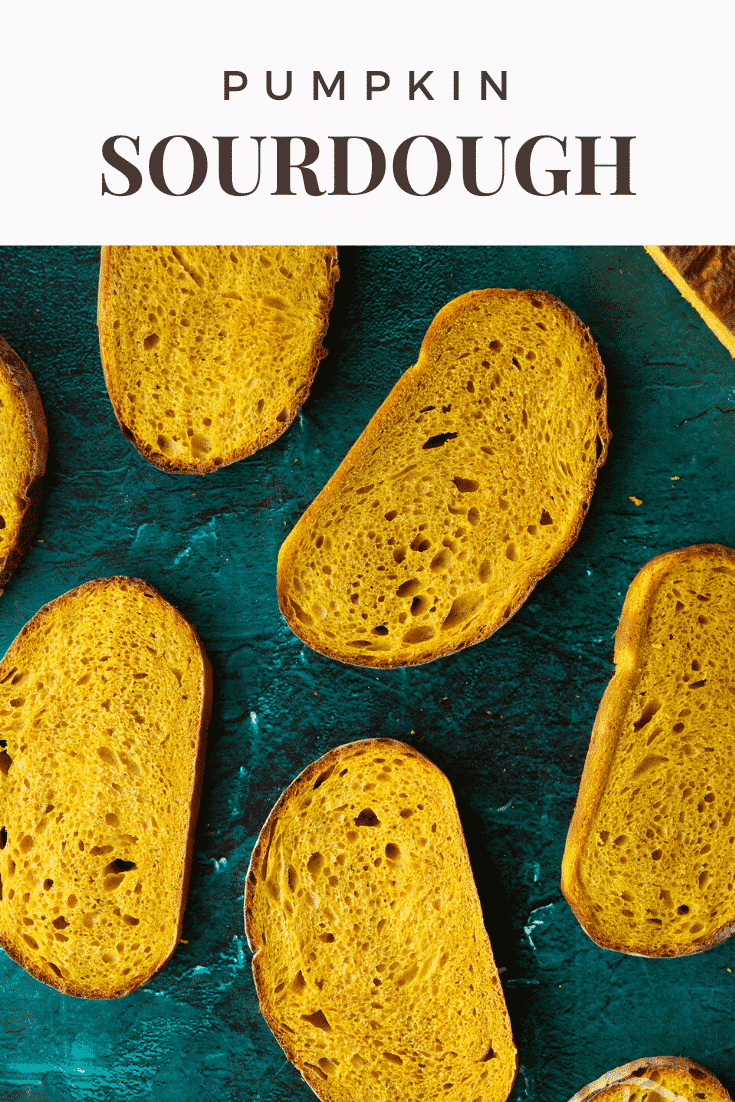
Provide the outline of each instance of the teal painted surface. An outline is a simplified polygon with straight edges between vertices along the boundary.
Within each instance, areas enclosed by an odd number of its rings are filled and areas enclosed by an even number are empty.
[[[522,1062],[513,1102],[564,1102],[581,1086],[610,1067],[645,1054],[679,1053],[694,1057],[735,1087],[735,940],[692,959],[652,962],[601,951],[584,936],[559,892],[559,865],[593,719],[612,668],[612,639],[626,589],[639,567],[654,554],[703,540],[735,545],[735,371],[731,357],[640,248],[344,249],[327,347],[311,396],[290,431],[265,451],[205,478],[167,476],[145,463],[119,433],[103,384],[95,330],[97,254],[93,249],[0,249],[0,330],[28,364],[40,388],[49,423],[51,450],[38,537],[0,601],[0,646],[3,650],[40,605],[87,579],[118,573],[138,575],[160,589],[198,628],[214,666],[215,701],[184,939],[166,970],[145,988],[117,1002],[86,1003],[45,988],[0,953],[0,1102],[113,1102],[147,1098],[180,1102],[307,1102],[313,1095],[284,1057],[258,1013],[242,919],[243,880],[258,828],[283,787],[312,759],[340,742],[379,734],[410,741],[448,774],[454,788]],[[612,446],[579,540],[516,616],[491,640],[453,657],[417,669],[377,673],[340,666],[307,650],[281,621],[273,588],[279,543],[337,465],[404,368],[414,362],[424,332],[439,307],[463,291],[488,285],[542,288],[560,296],[592,328],[608,373]]]

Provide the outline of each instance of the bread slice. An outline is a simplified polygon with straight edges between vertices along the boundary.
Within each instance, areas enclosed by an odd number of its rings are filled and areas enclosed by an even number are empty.
[[[671,1056],[638,1059],[612,1070],[577,1092],[569,1102],[732,1102],[730,1094],[709,1070],[687,1058]]]
[[[398,667],[429,662],[487,638],[511,616],[575,540],[592,496],[597,469],[605,460],[609,436],[606,424],[606,386],[602,363],[590,333],[562,303],[545,292],[492,289],[467,293],[442,308],[424,337],[417,364],[403,375],[342,463],[283,544],[278,559],[278,595],[282,613],[292,630],[311,648],[353,666]]]
[[[3,949],[31,975],[67,994],[96,999],[121,997],[148,981],[169,960],[179,940],[186,896],[211,700],[211,676],[208,660],[194,629],[162,596],[142,580],[114,577],[87,583],[45,606],[22,630],[0,664],[0,936]]]
[[[735,356],[735,246],[645,246],[646,250],[664,273],[697,311],[706,323],[733,356]]]
[[[44,412],[36,385],[27,367],[6,341],[0,337],[0,594],[7,584],[20,559],[29,546],[36,528],[41,481],[45,468],[48,450],[48,435]]]
[[[562,889],[584,929],[601,947],[643,956],[669,957],[701,952],[731,935],[735,929],[735,758],[731,639],[735,615],[735,550],[705,543],[656,557],[637,574],[626,596],[615,641],[616,673],[606,690],[597,715],[563,859]]]
[[[337,747],[309,766],[284,792],[268,818],[253,852],[245,894],[245,922],[262,1013],[282,1048],[322,1102],[503,1102],[514,1084],[517,1058],[500,982],[485,928],[451,787],[439,769],[411,747],[389,739],[371,739]]]
[[[243,458],[276,440],[292,422],[308,393],[319,362],[326,353],[322,345],[338,273],[336,248],[329,246],[177,246],[107,247],[102,250],[98,308],[100,346],[106,384],[121,430],[147,460],[165,471],[203,474]]]

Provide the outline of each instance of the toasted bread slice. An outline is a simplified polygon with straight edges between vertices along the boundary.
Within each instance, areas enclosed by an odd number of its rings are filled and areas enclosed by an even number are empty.
[[[731,1096],[711,1072],[688,1058],[672,1056],[662,1056],[634,1061],[610,1071],[575,1094],[569,1102],[651,1102],[732,1102]]]
[[[99,999],[123,996],[149,980],[170,958],[179,940],[186,896],[211,700],[211,669],[195,630],[158,592],[140,580],[116,577],[85,583],[42,608],[19,634],[0,665],[0,825],[0,942],[7,953],[33,976],[67,994]]]
[[[731,935],[735,929],[735,795],[731,778],[735,767],[732,665],[729,641],[735,616],[735,551],[716,545],[698,545],[656,557],[637,574],[626,596],[615,641],[616,673],[606,689],[596,719],[563,859],[562,889],[584,929],[601,947],[642,956],[669,957],[701,952]]]
[[[520,607],[538,580],[557,563],[576,538],[591,499],[597,471],[608,451],[604,369],[589,331],[561,302],[544,292],[491,289],[471,292],[452,301],[439,312],[424,338],[417,364],[404,374],[321,493],[288,536],[279,553],[277,586],[281,611],[292,630],[313,649],[353,666],[393,667],[423,664],[488,638]]]
[[[122,431],[148,461],[165,471],[203,474],[243,458],[276,440],[292,422],[308,393],[319,362],[326,352],[322,345],[338,273],[335,247],[263,246],[183,246],[107,247],[102,252],[98,307],[100,346],[105,379],[114,411]]]
[[[484,925],[450,782],[431,762],[407,745],[388,739],[372,739],[337,747],[308,767],[281,796],[259,836],[247,876],[245,919],[262,1013],[286,1054],[323,1102],[503,1102],[514,1084],[517,1058],[499,978]]]
[[[735,356],[735,246],[644,246],[665,275],[669,278],[733,356]]]
[[[48,435],[44,412],[36,385],[27,367],[6,341],[0,337],[0,593],[7,584],[21,557],[28,547],[36,529],[39,495],[48,452]]]

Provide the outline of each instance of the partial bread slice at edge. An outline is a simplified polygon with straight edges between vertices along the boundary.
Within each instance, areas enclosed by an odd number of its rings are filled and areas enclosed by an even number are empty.
[[[16,445],[24,450],[26,458],[24,470],[18,483],[11,488],[15,504],[9,502],[11,510],[3,510],[3,540],[0,546],[0,594],[31,542],[37,526],[42,477],[44,473],[48,452],[48,434],[45,416],[38,389],[26,365],[4,338],[0,335],[0,371],[7,382],[20,417],[23,439]],[[1,412],[0,417],[5,418],[5,413]]]
[[[709,1102],[731,1102],[731,1097],[712,1072],[690,1059],[676,1056],[661,1056],[636,1060],[611,1070],[578,1091],[568,1102],[628,1102],[631,1093],[619,1092],[616,1088],[636,1088],[649,1091],[649,1098],[669,1102],[701,1102],[699,1095],[706,1086],[710,1092]],[[688,1075],[692,1078],[692,1093],[687,1095],[682,1095],[662,1085],[660,1081],[661,1073],[673,1072],[676,1078]],[[648,1078],[651,1071],[658,1072],[659,1079],[655,1080]]]
[[[262,1014],[284,1052],[322,1102],[393,1102],[396,1098],[466,1102],[504,1102],[515,1081],[518,1061],[500,982],[482,915],[450,782],[432,762],[410,746],[392,739],[374,738],[338,746],[308,766],[282,794],[265,822],[254,848],[246,880],[244,926],[253,957],[253,974]],[[473,978],[451,992],[447,1014],[430,1008],[446,1004],[430,995],[448,956],[463,959],[450,968]],[[431,1072],[448,1078],[476,1067],[482,1087],[473,1090],[468,1078],[451,1090],[428,1093]],[[316,1061],[324,1032],[353,1054],[338,1076],[329,1057]],[[340,893],[354,889],[354,926],[344,927]],[[280,973],[298,934],[293,967],[302,969],[285,989]],[[293,1000],[305,1000],[298,1039],[287,1021]],[[421,829],[425,819],[432,846],[411,848],[412,829]],[[388,1082],[388,1095],[377,1075],[367,1079],[366,1055],[374,1058]],[[365,872],[357,858],[362,847],[381,849]],[[441,868],[428,868],[441,841],[448,855]],[[355,1069],[372,1085],[368,1095],[354,1085]],[[382,891],[402,893],[394,910],[382,897]],[[451,937],[454,922],[468,941],[464,948]],[[336,815],[335,824],[320,830],[320,815]],[[437,884],[435,910],[428,905],[433,876]],[[475,1006],[474,1016],[459,1012],[462,999]],[[288,829],[298,830],[298,844],[288,847]],[[420,932],[428,923],[432,940],[427,947]],[[363,789],[362,781],[376,773],[377,785]],[[360,972],[374,968],[378,981],[366,979]],[[356,786],[353,811],[346,786]],[[362,1009],[372,1004],[370,1030]],[[427,853],[425,872],[429,883],[423,878],[420,854]],[[385,1022],[381,1031],[381,1003],[385,1005]],[[383,1052],[389,1039],[398,1048]],[[448,1066],[436,1071],[445,1054]]]
[[[689,304],[698,312],[707,325],[726,348],[735,358],[735,330],[723,322],[722,318],[708,305],[700,291],[684,275],[681,269],[676,266],[663,250],[674,248],[697,248],[705,252],[712,250],[724,250],[729,253],[730,279],[721,289],[730,300],[730,313],[735,318],[735,246],[643,246],[666,277],[670,279]],[[707,286],[708,281],[706,277],[699,281],[703,292]],[[713,273],[716,277],[719,271],[718,263]]]
[[[0,941],[7,954],[32,976],[66,994],[89,999],[120,998],[148,982],[168,963],[180,939],[188,890],[212,699],[212,675],[209,660],[194,627],[156,590],[141,579],[114,576],[85,583],[42,607],[20,632],[0,663],[0,689],[11,707],[0,707],[5,748],[0,755],[0,806],[2,891],[0,895]],[[77,639],[60,639],[67,665],[78,640],[80,611],[85,625],[95,622],[93,603],[99,593],[118,598],[130,614],[140,618],[140,631],[149,644],[127,652],[123,644],[115,651],[120,624],[109,618],[99,638],[78,642],[80,680],[74,694],[63,695],[51,649],[60,632],[77,633]],[[136,717],[135,708],[153,693],[145,679],[160,669],[162,682],[171,684],[170,707],[177,707],[176,690],[196,693],[182,724],[177,724],[179,755],[167,765],[165,749],[156,751],[155,773],[145,773],[148,737],[136,748],[146,716]],[[121,978],[121,964],[117,964],[116,978],[89,985],[74,975],[65,959],[49,965],[48,933],[65,944],[78,929],[79,960],[108,951],[115,957],[117,942],[153,941],[153,952]],[[142,796],[138,777],[155,790],[166,767],[171,775],[183,768],[187,791],[178,791],[174,817],[182,832],[172,839],[167,833],[171,811]],[[19,898],[23,875],[30,878],[22,906],[35,917],[27,928],[42,944],[23,946],[6,932],[3,909]],[[33,802],[18,809],[6,785],[19,770],[32,777]],[[150,914],[165,889],[176,906],[164,915],[165,930],[152,932]],[[114,812],[96,812],[88,794],[96,782],[107,793]],[[161,847],[167,846],[171,869],[166,890],[155,869]],[[92,701],[100,682],[111,697],[95,722]],[[61,774],[44,767],[43,746],[64,757]],[[77,794],[56,782],[48,807],[46,787],[67,769]],[[64,715],[64,738],[43,717],[55,709]],[[141,895],[125,890],[129,876],[147,883]],[[107,652],[94,663],[87,655],[102,641]],[[35,722],[22,722],[23,707],[35,714]],[[57,932],[39,927],[39,911]],[[180,670],[168,668],[178,657],[187,660]],[[120,730],[101,730],[100,717]],[[184,743],[191,758],[180,767]],[[133,903],[132,921],[121,911]],[[91,823],[96,847],[84,830]],[[119,691],[125,682],[138,691]],[[38,751],[31,745],[37,729]],[[149,826],[137,830],[141,818]],[[117,923],[120,931],[104,931]]]
[[[204,475],[245,458],[277,440],[292,423],[308,395],[320,361],[328,354],[322,342],[326,334],[339,272],[337,246],[304,247],[323,254],[319,259],[326,262],[323,290],[318,293],[318,323],[311,333],[311,344],[308,356],[298,360],[296,378],[280,411],[253,415],[256,399],[237,388],[227,392],[231,404],[248,399],[247,413],[261,422],[254,434],[244,421],[237,422],[240,438],[213,446],[207,438],[207,421],[185,429],[177,403],[171,411],[175,419],[168,425],[167,412],[158,407],[156,415],[163,415],[158,435],[154,430],[149,440],[132,423],[131,395],[124,389],[117,346],[121,322],[114,303],[119,290],[122,298],[131,292],[124,276],[119,273],[134,247],[104,246],[101,252],[97,319],[103,372],[111,404],[123,435],[150,464],[165,472]],[[182,251],[198,247],[174,246],[155,246],[158,251],[171,248],[187,277],[189,297],[180,311],[180,340],[198,373],[197,381],[188,378],[194,392],[188,404],[190,412],[203,402],[207,385],[214,381],[216,390],[222,386],[222,380],[202,379],[202,374],[216,375],[218,357],[201,357],[201,341],[223,340],[227,325],[208,302],[199,300],[205,261],[183,256]],[[144,376],[157,371],[156,360],[161,346],[159,332],[152,332],[137,343],[134,354],[135,363],[144,366]],[[278,346],[278,332],[261,318],[251,323],[263,347],[260,372],[272,370],[269,341]],[[221,307],[224,300],[234,307],[234,301],[242,300],[246,287],[238,273],[233,282],[239,291],[213,292],[214,305]],[[179,323],[164,314],[154,322],[154,314],[136,317],[142,332],[151,327],[166,333],[166,327]],[[185,430],[198,445],[186,455],[173,438],[174,429],[183,438]],[[271,312],[277,320],[288,300],[277,301],[281,296],[270,294],[264,297],[275,306]],[[237,253],[256,254],[275,247],[227,246]],[[171,379],[159,379],[153,396],[156,400],[168,389]],[[218,347],[222,353],[238,355],[235,340],[228,340]],[[263,392],[267,404],[277,387],[266,386]],[[154,421],[153,412],[146,404],[146,414]],[[175,354],[179,340],[170,341]],[[258,375],[258,363],[253,364],[254,375]],[[198,339],[193,335],[198,326]]]
[[[621,734],[621,728],[632,705],[634,691],[640,677],[639,656],[649,628],[649,605],[655,597],[660,581],[679,564],[712,561],[728,572],[735,572],[735,550],[716,544],[700,544],[662,554],[652,559],[641,568],[631,584],[625,598],[615,638],[614,658],[616,670],[605,690],[595,720],[581,778],[574,812],[569,828],[562,862],[561,889],[585,933],[602,948],[632,955],[657,958],[688,955],[704,951],[725,940],[735,932],[735,920],[728,920],[708,938],[701,940],[694,936],[685,944],[655,952],[631,939],[626,945],[613,937],[599,919],[582,886],[580,868],[599,805],[606,788]],[[647,744],[656,725],[645,710],[632,729],[641,731],[641,741]],[[648,790],[643,777],[640,790]],[[652,864],[649,877],[654,875]]]

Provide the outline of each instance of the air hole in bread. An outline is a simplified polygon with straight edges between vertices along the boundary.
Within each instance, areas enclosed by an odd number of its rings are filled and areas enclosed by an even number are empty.
[[[313,786],[313,790],[319,788],[331,775],[333,771],[333,766],[321,773],[315,782]]]
[[[135,862],[122,859],[115,859],[104,868],[104,874],[117,874],[124,873],[138,868]]]
[[[442,433],[428,438],[422,446],[424,450],[427,450],[443,446],[448,440],[454,439],[458,436],[458,432],[449,432],[447,433]]]
[[[309,1023],[316,1028],[326,1031],[331,1031],[332,1028],[322,1010],[320,1009],[311,1014],[301,1016],[302,1020]]]
[[[401,856],[401,852],[398,845],[394,843],[388,843],[385,848],[385,855],[388,860],[396,862],[400,860]]]
[[[633,730],[637,732],[647,725],[653,717],[659,710],[661,706],[661,702],[654,699],[647,703],[642,712],[638,720],[633,723]]]
[[[396,1065],[403,1065],[403,1059],[399,1055],[384,1051],[383,1054],[384,1058],[389,1062]]]
[[[367,826],[372,827],[380,826],[380,821],[376,813],[371,808],[367,808],[362,810],[354,821],[355,825],[359,827]],[[348,833],[348,839],[351,840],[349,835]]]
[[[311,856],[307,862],[307,868],[313,879],[316,879],[323,868],[325,864],[325,859],[321,853],[315,851]]]
[[[553,520],[549,512],[544,509],[541,514],[539,524],[543,526],[553,525]]]
[[[56,930],[63,930],[69,927],[70,923],[61,915],[52,922],[52,924]]]
[[[453,479],[454,484],[460,493],[476,492],[479,488],[479,481],[458,476]]]
[[[404,643],[411,644],[415,644],[432,639],[436,633],[434,628],[430,625],[412,627],[402,638]]]
[[[160,337],[156,332],[144,337],[143,344],[144,351],[151,351],[159,343]]]

